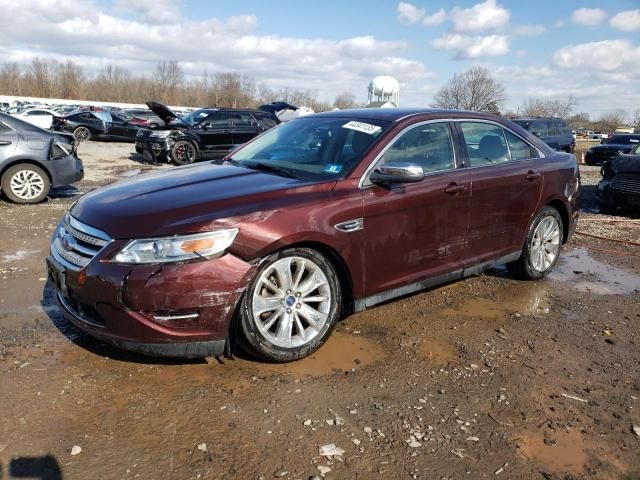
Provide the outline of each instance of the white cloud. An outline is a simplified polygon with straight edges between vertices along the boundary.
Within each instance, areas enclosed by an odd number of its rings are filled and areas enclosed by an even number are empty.
[[[493,29],[505,26],[509,22],[510,14],[509,10],[497,4],[496,0],[485,0],[485,1],[474,5],[473,7],[463,9],[456,7],[451,10],[450,15],[454,25],[454,31],[459,32],[479,32],[484,30]]]
[[[572,21],[579,25],[591,26],[600,24],[607,17],[607,13],[603,9],[599,8],[582,8],[575,10],[572,14]]]
[[[640,8],[635,10],[630,10],[621,12],[615,15],[611,18],[609,22],[612,27],[622,31],[629,32],[633,32],[640,31]]]
[[[524,36],[528,37],[537,36],[545,33],[546,29],[543,25],[521,25],[514,28],[511,32],[516,36]]]
[[[397,7],[397,18],[401,23],[412,24],[421,23],[426,26],[433,26],[438,25],[444,22],[446,18],[446,12],[442,8],[430,15],[427,15],[425,8],[419,8],[407,2],[400,2]]]
[[[640,47],[635,46],[626,40],[604,40],[606,41],[592,42],[569,46],[560,49],[555,52],[552,57],[552,63],[561,68],[586,68],[584,69],[606,72],[612,72],[628,68],[632,72],[640,72]]]
[[[114,8],[116,12],[134,12],[140,14],[145,21],[156,24],[171,23],[179,21],[181,17],[180,12],[180,4],[179,0],[116,0],[114,4]]]
[[[503,35],[473,36],[452,33],[447,33],[430,41],[433,48],[458,50],[454,58],[463,59],[461,58],[471,59],[497,56],[505,54],[509,51],[509,46],[507,37]]]
[[[221,19],[212,18],[195,20],[176,18],[169,23],[153,23],[143,20],[130,20],[106,11],[95,4],[73,0],[21,0],[0,0],[0,12],[12,22],[4,22],[0,32],[0,63],[7,61],[28,61],[37,56],[50,59],[71,59],[81,65],[90,76],[108,64],[126,67],[134,74],[151,73],[160,60],[179,60],[188,78],[210,73],[232,71],[250,75],[257,81],[274,88],[312,89],[318,92],[320,98],[330,100],[338,93],[349,89],[363,99],[368,81],[374,76],[389,72],[407,85],[419,83],[433,76],[422,62],[403,57],[401,53],[408,46],[402,41],[382,41],[368,35],[337,40],[322,38],[304,38],[256,33],[258,19],[253,14]]]
[[[440,9],[431,15],[425,15],[422,20],[422,23],[427,26],[433,26],[438,25],[444,22],[446,17],[446,13],[444,9]]]
[[[417,7],[412,4],[405,2],[400,2],[397,7],[398,20],[402,22],[402,23],[413,24],[417,23],[421,21],[425,15],[425,9],[421,9]]]

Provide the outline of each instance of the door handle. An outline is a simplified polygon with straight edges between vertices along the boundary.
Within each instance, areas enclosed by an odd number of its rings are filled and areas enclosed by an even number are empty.
[[[529,171],[525,177],[527,180],[532,181],[536,180],[541,178],[541,175],[542,174],[531,171]]]
[[[0,140],[0,146],[4,146],[9,145],[13,142],[6,140]]]
[[[450,183],[444,190],[445,193],[452,195],[456,195],[460,193],[462,193],[466,191],[467,187],[463,185],[459,185],[455,183]]]

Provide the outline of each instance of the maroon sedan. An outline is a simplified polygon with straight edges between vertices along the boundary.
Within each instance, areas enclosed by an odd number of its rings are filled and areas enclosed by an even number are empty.
[[[266,132],[227,157],[224,162],[192,165],[129,179],[97,190],[81,198],[62,219],[52,238],[48,267],[61,309],[72,322],[91,335],[115,345],[148,354],[192,357],[217,356],[230,351],[236,339],[250,352],[268,361],[289,361],[309,355],[325,341],[340,317],[397,297],[471,275],[503,263],[522,279],[541,279],[556,265],[562,244],[573,234],[578,216],[579,174],[575,156],[555,151],[517,125],[503,118],[479,113],[441,110],[364,109],[322,113],[297,119]]]

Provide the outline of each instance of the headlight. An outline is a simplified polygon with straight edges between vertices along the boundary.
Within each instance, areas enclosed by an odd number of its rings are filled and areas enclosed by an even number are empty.
[[[232,244],[239,229],[227,229],[212,232],[159,238],[134,240],[128,243],[114,258],[115,263],[138,264],[177,262],[220,254]]]
[[[154,138],[164,138],[168,137],[171,133],[173,131],[169,130],[153,130],[149,136],[149,137]]]

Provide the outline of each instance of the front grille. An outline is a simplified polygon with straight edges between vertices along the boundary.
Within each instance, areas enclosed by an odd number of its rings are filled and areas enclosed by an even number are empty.
[[[640,194],[640,176],[624,175],[619,175],[614,177],[610,184],[610,188],[619,191],[627,193],[631,193]]]
[[[60,262],[68,268],[74,270],[79,270],[87,266],[90,262],[105,246],[113,240],[105,233],[79,221],[67,213],[58,226],[51,241],[51,250],[54,257]]]

